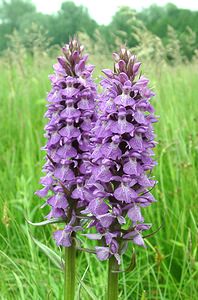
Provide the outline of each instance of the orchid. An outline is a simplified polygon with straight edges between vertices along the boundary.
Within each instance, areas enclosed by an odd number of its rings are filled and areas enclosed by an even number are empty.
[[[61,223],[65,226],[52,233],[57,245],[65,247],[65,299],[73,300],[75,287],[75,266],[76,234],[101,242],[95,247],[95,251],[88,249],[83,249],[95,254],[100,261],[109,260],[108,287],[108,300],[116,300],[118,296],[118,275],[121,258],[130,242],[139,246],[145,247],[143,232],[150,229],[152,225],[144,222],[143,209],[156,201],[151,192],[156,183],[155,179],[152,175],[152,170],[156,163],[153,157],[153,149],[156,144],[153,123],[157,121],[151,101],[154,94],[148,86],[149,80],[140,74],[140,68],[141,64],[131,52],[122,46],[119,53],[113,53],[114,63],[114,70],[103,69],[104,76],[101,81],[102,93],[97,93],[92,77],[93,66],[87,65],[87,55],[83,55],[83,48],[76,39],[72,39],[69,44],[63,47],[63,56],[58,57],[58,61],[54,66],[55,73],[49,77],[53,86],[47,97],[48,103],[45,116],[50,120],[45,127],[47,143],[43,148],[46,152],[46,162],[43,168],[45,174],[40,181],[44,188],[35,193],[42,198],[46,197],[45,205],[50,206],[50,211],[46,217],[49,223]],[[89,229],[95,228],[96,233],[90,233]]]
[[[92,216],[92,222],[89,227],[95,226],[102,242],[102,246],[96,246],[96,253],[99,260],[110,260],[109,266],[115,271],[120,263],[121,255],[126,251],[128,243],[131,242],[136,245],[145,247],[143,232],[151,228],[151,224],[144,223],[143,211],[145,207],[156,201],[149,191],[155,186],[156,182],[151,172],[156,163],[153,158],[153,149],[157,143],[154,140],[153,123],[157,121],[151,101],[154,94],[148,86],[149,80],[140,74],[140,64],[132,53],[123,46],[119,53],[113,53],[114,63],[114,71],[105,69],[103,72],[106,76],[101,79],[102,92],[98,97],[98,118],[92,131],[92,153],[90,163],[92,166],[92,171],[88,183],[93,194],[93,198],[84,212]],[[108,299],[117,299],[115,295],[111,297],[115,292],[115,285],[112,283],[118,278],[109,270],[110,281]],[[99,236],[97,234],[93,236],[87,235],[88,238],[99,240]],[[110,240],[105,237],[111,236]]]
[[[83,54],[83,47],[79,45],[78,40],[72,39],[69,44],[64,46],[63,51],[63,56],[58,57],[58,61],[54,66],[55,74],[49,76],[52,83],[52,88],[47,98],[48,102],[46,116],[50,122],[45,126],[47,142],[46,146],[43,148],[46,152],[46,161],[43,170],[46,174],[40,181],[44,188],[35,193],[42,197],[49,195],[46,204],[50,206],[51,210],[46,218],[61,217],[66,221],[66,226],[62,231],[62,235],[68,231],[68,225],[73,218],[72,224],[79,225],[76,215],[86,206],[86,202],[89,198],[89,191],[86,187],[86,180],[90,170],[87,167],[85,158],[90,149],[89,134],[95,115],[94,109],[95,105],[96,87],[91,78],[93,67],[86,64],[88,56]],[[66,246],[64,239],[60,239],[61,231],[55,232],[54,237],[58,245]],[[70,228],[70,233],[75,226]]]
[[[55,220],[58,218],[57,223],[61,220],[65,226],[54,232],[53,236],[58,246],[66,247],[65,258],[65,299],[73,299],[75,288],[75,240],[76,232],[84,230],[79,216],[86,207],[91,199],[91,194],[86,182],[89,176],[91,170],[89,167],[90,162],[86,159],[90,154],[90,131],[95,118],[95,109],[96,86],[92,79],[92,72],[94,68],[92,65],[87,65],[88,56],[83,54],[83,46],[81,46],[76,38],[62,48],[63,56],[58,57],[58,61],[54,66],[54,74],[49,76],[53,87],[47,97],[47,111],[44,116],[50,120],[45,127],[47,143],[43,148],[46,152],[46,162],[43,168],[45,176],[41,178],[40,182],[44,187],[35,193],[39,196],[48,198],[44,204],[50,207],[50,212],[45,218]]]

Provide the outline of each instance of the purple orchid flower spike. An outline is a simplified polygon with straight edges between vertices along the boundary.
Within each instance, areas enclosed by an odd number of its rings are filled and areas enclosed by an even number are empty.
[[[119,53],[114,53],[113,56],[115,60],[114,70],[102,70],[105,75],[101,82],[103,91],[98,97],[98,109],[99,107],[98,119],[92,131],[92,156],[90,162],[91,174],[88,184],[92,190],[93,194],[98,195],[90,203],[85,211],[91,215],[93,219],[93,223],[99,235],[103,245],[95,248],[97,256],[101,261],[113,258],[120,264],[120,258],[127,243],[131,242],[136,245],[145,247],[144,240],[142,234],[143,231],[150,229],[151,225],[144,224],[144,218],[142,214],[143,208],[156,201],[149,191],[155,184],[155,180],[151,176],[151,172],[156,163],[153,159],[153,152],[152,150],[155,146],[153,130],[153,123],[157,121],[154,115],[154,110],[150,102],[154,94],[148,87],[149,80],[146,77],[138,75],[141,63],[137,61],[135,56],[130,53],[124,46]],[[113,234],[113,238],[110,241],[105,237]],[[126,230],[126,224],[130,225]]]
[[[48,205],[51,209],[49,213],[46,217],[48,220],[40,223],[50,224],[51,223],[64,223],[63,227],[54,232],[53,236],[57,245],[65,247],[65,280],[64,299],[74,300],[75,294],[75,273],[76,233],[84,230],[84,225],[81,213],[90,205],[92,198],[92,194],[87,183],[91,175],[92,165],[89,159],[91,146],[90,132],[94,125],[96,117],[95,110],[96,86],[92,79],[92,74],[94,67],[87,65],[88,56],[83,54],[83,46],[80,45],[78,40],[74,38],[68,44],[63,47],[63,56],[58,57],[58,61],[54,66],[54,74],[49,77],[51,81],[52,88],[47,97],[48,102],[46,115],[44,116],[50,120],[45,127],[47,143],[43,148],[46,152],[46,162],[43,169],[46,175],[40,179],[40,183],[44,186],[41,190],[36,192],[37,196],[47,198],[44,206]],[[100,173],[107,179],[108,172],[104,170],[96,170],[96,178]]]
[[[83,54],[83,48],[75,37],[68,44],[63,47],[63,55],[58,57],[58,61],[54,66],[54,74],[50,76],[52,88],[47,97],[48,103],[45,116],[49,121],[45,128],[45,136],[47,143],[43,148],[46,152],[46,161],[43,168],[45,174],[40,181],[44,188],[35,193],[42,198],[46,197],[44,206],[50,207],[46,223],[64,223],[63,227],[54,232],[53,236],[57,245],[65,247],[65,299],[74,299],[75,283],[75,263],[76,235],[78,231],[89,239],[100,240],[100,245],[95,248],[95,253],[99,260],[109,260],[109,273],[108,290],[109,300],[117,299],[117,274],[122,255],[126,250],[129,242],[145,248],[143,232],[150,229],[151,224],[144,224],[143,209],[156,201],[150,192],[157,182],[151,176],[151,172],[156,163],[153,159],[153,149],[156,144],[154,140],[153,123],[157,121],[150,101],[154,94],[148,87],[149,80],[145,77],[138,75],[141,63],[123,46],[119,53],[114,53],[114,70],[103,69],[104,77],[101,82],[103,92],[97,96],[96,87],[92,79],[93,66],[87,65],[88,56]],[[96,233],[84,233],[85,223],[87,228],[95,227]]]
[[[88,56],[83,54],[83,48],[75,37],[69,44],[63,47],[63,56],[58,57],[58,61],[54,66],[54,74],[49,76],[53,87],[47,97],[48,102],[46,116],[49,120],[48,124],[45,126],[47,143],[44,149],[46,152],[46,163],[43,170],[46,174],[40,181],[44,188],[35,193],[41,197],[47,197],[46,204],[51,207],[51,211],[47,216],[48,219],[56,217],[63,218],[66,224],[64,228],[57,231],[53,235],[58,246],[71,247],[71,236],[75,235],[76,229],[83,230],[80,226],[80,219],[75,216],[85,209],[90,200],[90,195],[89,188],[86,187],[90,172],[89,173],[90,161],[85,157],[90,157],[90,136],[89,134],[95,120],[95,110],[96,86],[92,79],[93,66],[87,65]]]

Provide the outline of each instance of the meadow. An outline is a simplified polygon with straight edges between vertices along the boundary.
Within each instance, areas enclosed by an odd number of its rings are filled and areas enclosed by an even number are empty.
[[[155,127],[158,144],[156,151],[156,159],[158,163],[154,171],[158,184],[153,191],[158,201],[143,212],[146,222],[152,223],[154,231],[161,225],[161,229],[153,236],[146,240],[147,250],[135,247],[137,259],[136,267],[132,272],[120,274],[120,300],[181,300],[198,300],[198,227],[197,223],[198,209],[198,109],[197,101],[198,89],[198,70],[197,65],[188,63],[172,67],[159,65],[147,68],[146,74],[151,80],[151,86],[156,93],[153,103],[160,118]],[[43,163],[44,153],[39,149],[44,145],[43,128],[46,121],[43,117],[46,101],[46,92],[50,90],[48,76],[52,71],[54,60],[45,55],[32,59],[27,57],[23,60],[23,55],[19,53],[0,60],[0,135],[1,139],[0,148],[0,270],[1,277],[0,284],[0,299],[5,300],[61,300],[63,296],[63,273],[43,252],[33,241],[32,236],[58,253],[61,257],[61,250],[56,247],[51,235],[57,225],[35,228],[27,224],[25,218],[37,222],[42,220],[47,213],[46,209],[40,209],[43,201],[33,194],[37,189]],[[94,255],[82,252],[78,254],[78,273],[77,300],[104,300],[105,282],[107,262],[99,263]],[[126,268],[130,264],[132,248],[132,244],[125,256],[125,262],[122,268]],[[97,57],[93,57],[91,62],[101,61],[98,65],[102,68],[105,64],[105,60],[101,60]],[[95,75],[97,82],[101,71],[97,68]],[[111,55],[107,58],[107,65],[111,66]]]

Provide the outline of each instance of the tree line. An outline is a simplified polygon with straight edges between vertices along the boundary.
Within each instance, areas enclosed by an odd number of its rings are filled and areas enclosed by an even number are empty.
[[[94,42],[100,36],[103,40],[103,44],[110,49],[115,47],[117,37],[122,43],[126,42],[128,47],[135,47],[138,45],[137,30],[141,28],[160,38],[164,46],[167,45],[171,34],[173,40],[177,39],[182,50],[182,54],[190,60],[194,54],[194,50],[198,48],[198,11],[192,11],[188,9],[182,9],[170,3],[162,7],[157,5],[153,5],[138,12],[131,8],[127,7],[122,7],[117,11],[108,25],[100,25],[94,20],[90,16],[86,7],[76,5],[71,1],[63,2],[60,9],[56,14],[50,15],[44,14],[36,11],[36,7],[31,2],[23,0],[2,0],[0,8],[0,53],[9,47],[9,37],[16,29],[24,42],[27,43],[27,32],[32,30],[32,24],[36,24],[39,29],[49,38],[49,45],[61,45],[68,41],[69,37],[80,32],[85,34]]]

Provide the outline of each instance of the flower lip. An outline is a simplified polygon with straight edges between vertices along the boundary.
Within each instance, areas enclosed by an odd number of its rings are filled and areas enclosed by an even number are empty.
[[[144,133],[148,130],[147,126],[138,126],[140,127],[136,128],[135,132],[136,130],[136,133]]]
[[[66,122],[69,126],[70,125],[74,124],[74,122],[72,118],[66,118]]]
[[[126,109],[121,107],[119,110],[118,115],[118,117],[122,117],[126,116]]]
[[[85,90],[81,92],[81,97],[84,98],[89,98],[91,95],[91,91],[89,89],[85,89]]]
[[[68,87],[74,87],[72,86],[76,83],[76,79],[70,76],[69,75],[66,79],[66,83]]]
[[[100,119],[102,121],[107,121],[107,116],[101,116]]]
[[[122,180],[123,183],[126,184],[130,183],[131,179],[130,176],[126,175],[123,175]]]
[[[128,86],[124,86],[123,89],[123,91],[125,95],[129,95],[132,89]]]
[[[112,138],[112,142],[115,144],[119,144],[121,139],[119,135],[114,135]]]
[[[82,176],[76,179],[77,184],[79,184],[79,185],[83,183],[83,181],[84,181]]]
[[[66,102],[67,106],[72,107],[75,102],[75,99],[67,99]]]
[[[92,114],[90,111],[85,111],[84,113],[84,117],[89,118],[93,115]]]
[[[90,157],[88,153],[82,153],[81,155],[81,159],[84,160],[89,160],[89,156]]]
[[[104,198],[107,194],[107,193],[102,191],[96,190],[93,192],[94,197],[95,195],[97,199],[98,198]]]

